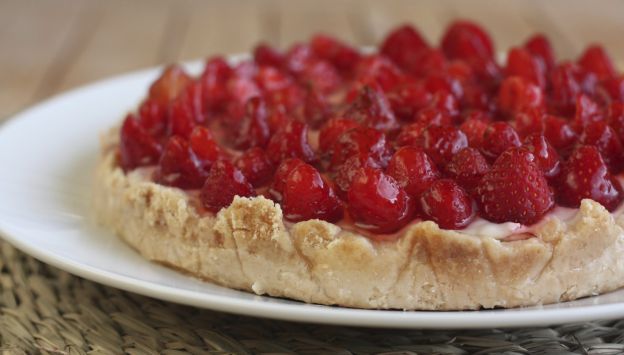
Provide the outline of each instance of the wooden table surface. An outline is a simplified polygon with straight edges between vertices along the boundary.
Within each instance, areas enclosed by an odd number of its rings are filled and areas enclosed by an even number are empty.
[[[404,22],[414,23],[429,41],[437,43],[447,24],[455,18],[469,18],[477,21],[489,30],[500,51],[521,43],[534,32],[544,32],[549,36],[559,57],[575,58],[589,42],[602,42],[616,61],[624,62],[624,0],[587,1],[571,0],[532,1],[518,0],[488,0],[464,1],[454,0],[420,1],[394,0],[386,1],[324,0],[298,1],[276,0],[255,1],[235,0],[11,0],[0,0],[0,123],[18,111],[50,96],[95,80],[144,67],[214,55],[249,51],[260,39],[282,48],[322,31],[359,45],[377,44],[388,30]]]
[[[230,1],[108,0],[0,0],[0,120],[8,118],[17,111],[49,96],[98,79],[139,68],[177,61],[200,58],[219,53],[235,53],[250,50],[260,39],[282,48],[320,31],[332,34],[356,44],[377,44],[389,29],[403,22],[414,23],[430,41],[437,42],[447,23],[457,17],[475,19],[489,30],[499,50],[521,43],[532,33],[538,31],[548,33],[559,57],[576,57],[587,43],[602,42],[615,59],[624,58],[624,1],[617,0],[601,1],[555,0],[547,1],[500,0],[456,1],[357,1],[325,0],[303,1]]]

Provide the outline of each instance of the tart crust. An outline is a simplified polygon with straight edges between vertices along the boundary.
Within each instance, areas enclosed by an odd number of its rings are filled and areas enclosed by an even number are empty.
[[[263,197],[237,198],[215,216],[202,216],[191,197],[185,192],[153,183],[137,172],[126,174],[117,165],[115,129],[103,138],[102,154],[96,171],[93,197],[95,217],[148,259],[176,268],[195,276],[227,287],[312,303],[374,309],[430,310],[460,310],[501,307],[506,308],[560,302],[611,291],[624,285],[624,225],[596,201],[584,200],[573,218],[564,221],[551,214],[531,232],[536,236],[525,240],[508,241],[440,229],[434,222],[428,221],[413,224],[401,231],[397,239],[382,241],[374,240],[324,221],[312,220],[293,224],[284,222],[280,206]]]

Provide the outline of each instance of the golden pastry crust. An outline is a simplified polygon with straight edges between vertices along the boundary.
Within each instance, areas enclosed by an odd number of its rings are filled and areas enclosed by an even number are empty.
[[[432,221],[416,223],[403,230],[395,241],[379,241],[342,229],[337,225],[317,220],[285,224],[280,206],[265,198],[238,198],[215,216],[201,216],[192,197],[180,190],[152,183],[139,172],[125,174],[117,165],[114,152],[115,132],[107,136],[95,177],[94,208],[98,221],[112,230],[148,259],[166,264],[224,286],[272,296],[285,297],[312,303],[362,308],[418,310],[458,310],[501,307],[513,307],[560,302],[614,290],[624,285],[624,229],[607,210],[593,200],[584,200],[575,216],[566,222],[552,215],[532,232],[537,237],[516,241],[502,241],[491,237],[471,235],[441,229]]]

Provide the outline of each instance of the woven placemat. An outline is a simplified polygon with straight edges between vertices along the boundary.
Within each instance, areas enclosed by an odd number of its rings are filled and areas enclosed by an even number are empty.
[[[50,354],[184,354],[418,354],[427,353],[450,354],[624,354],[624,321],[607,321],[567,325],[550,328],[447,331],[396,330],[342,327],[294,323],[238,316],[173,304],[99,285],[46,265],[22,253],[5,242],[0,241],[0,353],[15,354],[45,353]]]

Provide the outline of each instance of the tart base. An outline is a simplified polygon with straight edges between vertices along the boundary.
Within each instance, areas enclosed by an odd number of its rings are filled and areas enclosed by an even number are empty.
[[[624,285],[624,230],[611,213],[593,200],[584,200],[575,216],[565,221],[550,215],[532,231],[535,237],[523,240],[509,241],[439,229],[435,223],[428,221],[413,224],[401,231],[395,240],[377,241],[320,220],[285,224],[280,206],[265,198],[236,198],[231,205],[215,215],[201,216],[192,198],[181,190],[156,184],[135,172],[125,174],[117,165],[114,149],[116,142],[106,139],[95,177],[93,204],[97,221],[113,231],[146,258],[227,287],[312,303],[374,309],[431,310],[462,310],[501,307],[507,308],[561,302],[614,290]]]

